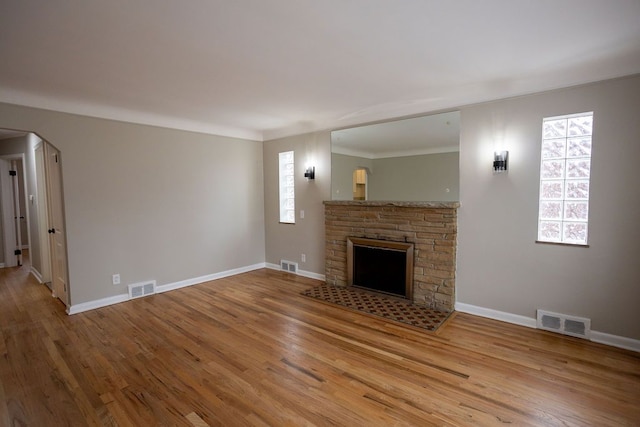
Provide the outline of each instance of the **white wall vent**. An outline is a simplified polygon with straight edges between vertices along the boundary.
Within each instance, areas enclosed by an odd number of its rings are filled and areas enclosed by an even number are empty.
[[[298,268],[298,264],[294,262],[283,260],[281,260],[281,270],[293,273],[297,273]]]
[[[152,281],[144,282],[133,284],[128,285],[129,294],[129,298],[132,299],[154,294],[156,293],[156,280]]]
[[[589,339],[591,330],[590,327],[590,319],[550,312],[542,310],[537,310],[537,328],[577,337]]]

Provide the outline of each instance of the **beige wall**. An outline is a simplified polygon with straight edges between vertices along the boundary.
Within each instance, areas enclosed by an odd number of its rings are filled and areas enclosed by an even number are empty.
[[[265,229],[266,233],[266,259],[268,263],[279,264],[281,259],[298,262],[300,270],[320,276],[324,274],[324,210],[323,201],[330,198],[331,187],[330,132],[313,133],[264,142]],[[279,224],[278,152],[294,150],[295,166],[296,224]],[[305,163],[309,160],[314,162],[316,169],[316,179],[308,182],[304,177]],[[305,219],[300,219],[300,209],[305,211]],[[301,262],[301,253],[306,254],[306,263]]]
[[[262,163],[262,143],[92,118],[4,104],[0,104],[0,127],[31,131],[35,132],[61,150],[69,262],[69,277],[72,305],[126,293],[126,284],[153,279],[160,285],[186,280],[264,262],[264,198]],[[121,274],[122,284],[116,287],[110,283],[113,273]]]
[[[640,340],[640,270],[637,265],[640,252],[640,192],[636,186],[640,181],[640,120],[640,76],[462,108],[462,125],[460,155],[461,185],[457,282],[458,302],[534,318],[537,308],[590,318],[593,330]],[[540,244],[536,244],[538,185],[542,118],[586,111],[594,111],[594,130],[590,203],[589,248]],[[503,138],[509,153],[509,174],[493,175],[491,168],[493,151]]]

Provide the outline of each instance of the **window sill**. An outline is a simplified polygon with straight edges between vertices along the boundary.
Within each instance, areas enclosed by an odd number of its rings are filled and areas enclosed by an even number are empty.
[[[536,240],[535,243],[540,244],[555,245],[562,246],[579,247],[588,248],[591,247],[587,244],[578,244],[570,243],[556,242],[552,242],[542,241]]]

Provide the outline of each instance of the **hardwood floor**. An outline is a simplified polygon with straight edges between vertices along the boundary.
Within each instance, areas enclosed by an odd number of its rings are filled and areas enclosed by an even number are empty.
[[[319,282],[274,271],[261,270],[67,317],[61,304],[51,298],[49,291],[28,275],[28,268],[0,269],[0,426],[104,425],[109,426],[231,426],[338,425],[349,426],[400,425],[582,425],[605,426],[640,425],[640,354],[464,314],[457,314],[436,336],[341,309],[298,295]]]

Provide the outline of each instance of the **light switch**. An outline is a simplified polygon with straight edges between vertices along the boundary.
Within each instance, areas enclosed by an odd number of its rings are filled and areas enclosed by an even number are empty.
[[[305,210],[300,210],[300,218],[303,219],[304,219],[305,212],[303,211]]]

